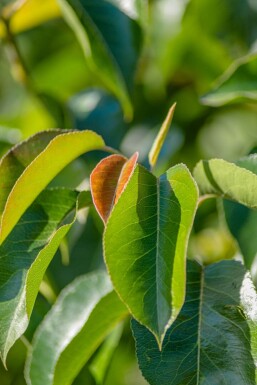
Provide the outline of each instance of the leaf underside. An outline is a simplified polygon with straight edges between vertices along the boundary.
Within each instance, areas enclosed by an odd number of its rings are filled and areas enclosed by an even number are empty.
[[[239,262],[231,261],[225,261],[203,268],[196,263],[188,261],[188,270],[187,294],[185,303],[177,319],[168,331],[164,341],[162,352],[158,347],[154,338],[146,328],[135,321],[131,323],[137,347],[137,356],[141,370],[150,385],[234,385],[254,385],[256,372],[255,364],[257,353],[257,296],[249,274]]]
[[[257,262],[256,258],[257,252],[257,212],[242,205],[235,202],[228,201],[224,201],[224,207],[225,217],[230,231],[237,241],[243,256],[245,265],[251,272],[254,283],[257,285]],[[257,176],[257,159],[256,155],[253,155],[248,157],[240,159],[237,163],[240,167],[244,167],[252,172]]]
[[[112,286],[107,274],[99,271],[78,278],[64,289],[57,301],[41,324],[34,337],[26,366],[26,377],[28,385],[70,385],[83,366],[108,334],[128,313],[126,308],[119,299],[116,293],[112,290]]]
[[[233,200],[250,208],[257,209],[257,197],[256,193],[257,189],[257,174],[252,170],[256,169],[257,159],[257,155],[251,155],[241,163],[234,164],[221,159],[215,159],[200,161],[196,166],[193,173],[200,190],[201,194],[215,194],[224,198]]]

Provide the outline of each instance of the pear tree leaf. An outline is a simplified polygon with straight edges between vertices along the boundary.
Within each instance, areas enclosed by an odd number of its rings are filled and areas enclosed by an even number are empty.
[[[133,81],[139,50],[140,49],[141,33],[138,23],[123,12],[109,1],[101,0],[59,0],[65,19],[76,35],[89,65],[92,69],[108,88],[117,98],[123,107],[124,112],[127,118],[131,118],[133,113],[130,92],[133,85]]]
[[[224,209],[226,221],[228,225],[230,231],[237,241],[243,256],[244,261],[245,265],[251,272],[253,281],[257,286],[257,214],[256,210],[249,209],[245,206],[238,203],[225,200],[224,203]],[[236,162],[237,166],[244,167],[252,172],[257,176],[257,155],[255,154],[243,158]]]
[[[216,107],[231,103],[240,102],[250,102],[257,101],[257,82],[256,78],[257,74],[257,53],[255,52],[238,59],[233,63],[230,66],[225,72],[217,81],[212,91],[208,93],[201,98],[202,103],[208,105]]]
[[[107,373],[109,364],[111,360],[115,350],[119,343],[122,334],[123,328],[123,323],[119,323],[106,339],[100,348],[93,360],[90,364],[89,369],[95,380],[98,385],[102,385],[104,383],[105,377]]]
[[[149,153],[149,162],[152,168],[154,167],[157,162],[159,155],[169,130],[173,117],[176,105],[176,103],[174,103],[168,112],[168,113],[154,141]]]
[[[12,33],[16,34],[26,30],[30,29],[50,20],[61,16],[61,12],[60,8],[55,0],[46,0],[39,2],[36,0],[18,0],[14,1],[10,0],[1,0],[0,9],[3,7],[3,13],[12,13],[11,21],[11,25]],[[5,37],[5,30],[3,22],[0,19],[0,37]],[[8,5],[6,4],[11,3]]]
[[[138,157],[138,153],[136,153],[128,160],[120,155],[112,155],[100,161],[92,172],[90,177],[91,191],[95,207],[105,224],[111,212],[113,207],[117,202],[119,198],[126,186],[135,168]]]
[[[128,315],[128,311],[113,290],[108,275],[104,272],[99,271],[77,278],[62,291],[58,299],[41,324],[36,332],[33,340],[26,367],[26,377],[28,385],[70,385],[78,373],[101,343],[114,327]]]
[[[0,213],[1,217],[0,238],[0,245],[4,241],[14,227],[21,216],[39,194],[60,171],[73,160],[85,152],[103,148],[104,143],[101,137],[92,131],[74,131],[52,130],[54,131],[44,132],[38,134],[14,148],[3,157],[0,164]]]
[[[2,244],[0,248],[0,354],[4,364],[9,350],[14,343],[26,330],[38,291],[45,272],[55,253],[61,241],[68,231],[75,220],[74,210],[76,210],[78,203],[79,193],[71,190],[63,189],[54,189],[44,190],[22,216],[12,231]]]
[[[257,209],[257,196],[256,192],[257,188],[257,175],[253,172],[253,168],[255,168],[257,163],[257,155],[250,155],[247,160],[246,157],[243,163],[234,164],[221,159],[213,159],[200,161],[195,168],[193,174],[196,181],[202,194],[214,194],[224,198],[233,200],[250,208]]]
[[[158,179],[143,167],[138,165],[135,169],[118,201],[114,206],[106,225],[104,236],[104,249],[105,259],[114,287],[135,318],[152,332],[160,345],[167,329],[177,316],[184,302],[186,273],[185,268],[187,244],[195,213],[198,199],[198,189],[186,166],[180,164],[170,169]]]
[[[188,276],[186,301],[177,319],[167,332],[161,352],[152,334],[146,328],[135,321],[131,322],[136,344],[137,356],[142,373],[150,385],[201,385],[226,385],[230,384],[245,385],[255,385],[257,349],[257,295],[249,274],[240,262],[232,261],[223,261],[204,268],[194,262],[188,261]]]

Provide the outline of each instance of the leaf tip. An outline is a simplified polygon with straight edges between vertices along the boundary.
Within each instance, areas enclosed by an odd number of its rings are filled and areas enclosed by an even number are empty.
[[[149,160],[150,166],[153,168],[156,164],[161,150],[169,130],[173,117],[176,106],[176,101],[170,108],[164,121],[156,137],[150,150],[148,158]]]

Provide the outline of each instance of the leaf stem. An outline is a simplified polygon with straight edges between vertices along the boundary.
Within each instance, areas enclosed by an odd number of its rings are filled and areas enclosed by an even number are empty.
[[[103,149],[103,151],[105,151],[112,154],[117,154],[122,155],[120,151],[113,148],[109,146],[104,146]]]
[[[218,195],[216,194],[205,194],[201,196],[200,196],[198,200],[198,207],[205,201],[208,199],[218,198]]]

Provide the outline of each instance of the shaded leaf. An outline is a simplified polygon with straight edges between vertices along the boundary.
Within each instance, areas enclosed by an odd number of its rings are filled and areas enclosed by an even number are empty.
[[[241,251],[245,265],[251,272],[252,278],[256,286],[257,284],[257,257],[256,259],[257,251],[257,214],[256,210],[250,209],[238,203],[225,200],[224,203],[224,209],[226,221],[228,225],[230,231],[236,240]]]
[[[115,350],[117,347],[121,337],[123,329],[123,324],[119,324],[111,333],[106,339],[95,357],[91,363],[89,368],[97,384],[103,384],[104,382],[108,367],[113,355]]]
[[[100,0],[59,0],[64,16],[76,35],[81,45],[88,63],[95,72],[101,79],[110,91],[112,91],[120,101],[123,107],[126,116],[130,118],[132,114],[132,106],[129,94],[132,87],[134,74],[136,66],[140,43],[140,30],[138,24],[133,20],[108,1]]]
[[[1,193],[0,194],[0,208],[2,212],[0,234],[0,244],[4,241],[21,216],[38,195],[61,170],[73,160],[83,153],[91,150],[103,148],[104,142],[100,136],[91,131],[77,132],[79,131],[72,131],[52,130],[54,131],[44,132],[34,136],[27,142],[25,142],[11,150],[1,161],[0,166]]]
[[[242,253],[246,267],[251,271],[252,277],[256,286],[257,283],[257,261],[256,257],[257,253],[257,212],[237,203],[228,201],[224,201],[224,207],[225,217],[230,231],[237,241]],[[244,167],[250,170],[257,175],[257,155],[253,155],[242,159],[237,162],[237,165]]]
[[[257,321],[257,296],[249,274],[239,262],[231,261],[224,261],[211,265],[204,269],[196,263],[188,261],[188,277],[186,301],[177,319],[168,331],[164,341],[162,351],[160,351],[153,337],[145,327],[133,320],[132,327],[136,341],[139,364],[143,374],[150,385],[180,385],[184,384],[197,385],[226,385],[230,384],[245,385],[255,385],[257,345],[256,327]]]
[[[252,172],[253,168],[255,168],[257,163],[257,158],[256,154],[244,159],[244,164],[237,163],[238,165],[219,159],[204,160],[199,162],[196,166],[193,173],[195,179],[198,184],[201,194],[216,194],[228,199],[231,199],[252,208],[257,208],[257,197],[256,193],[257,185],[257,175]]]
[[[106,225],[104,237],[105,260],[115,288],[135,318],[153,332],[160,345],[168,327],[178,314],[184,301],[185,289],[185,263],[187,243],[196,209],[198,194],[197,188],[186,166],[178,165],[169,170],[158,179],[141,166],[137,166],[120,198],[114,207]]]
[[[100,216],[104,222],[106,222],[111,212],[113,207],[117,202],[120,196],[127,184],[134,170],[138,156],[137,152],[128,160],[120,155],[112,155],[100,161],[91,174],[90,178],[91,190],[94,204]]]
[[[62,189],[55,189],[51,190],[44,190],[30,207],[22,216],[15,227],[0,247],[0,352],[2,360],[5,362],[8,351],[13,344],[23,333],[26,329],[40,285],[43,276],[62,239],[66,234],[70,228],[74,220],[74,215],[69,215],[75,210],[77,203],[78,193],[70,190]]]
[[[66,385],[70,384],[80,370],[110,331],[127,315],[127,310],[117,296],[112,290],[112,286],[106,273],[102,272],[98,272],[83,276],[78,278],[64,289],[61,294],[56,303],[52,308],[38,329],[34,337],[32,344],[32,348],[28,359],[26,373],[27,383],[31,385]]]
[[[257,72],[257,53],[253,53],[236,60],[218,80],[213,90],[201,98],[202,103],[215,107],[234,102],[246,102],[257,101],[257,82],[256,78]]]

